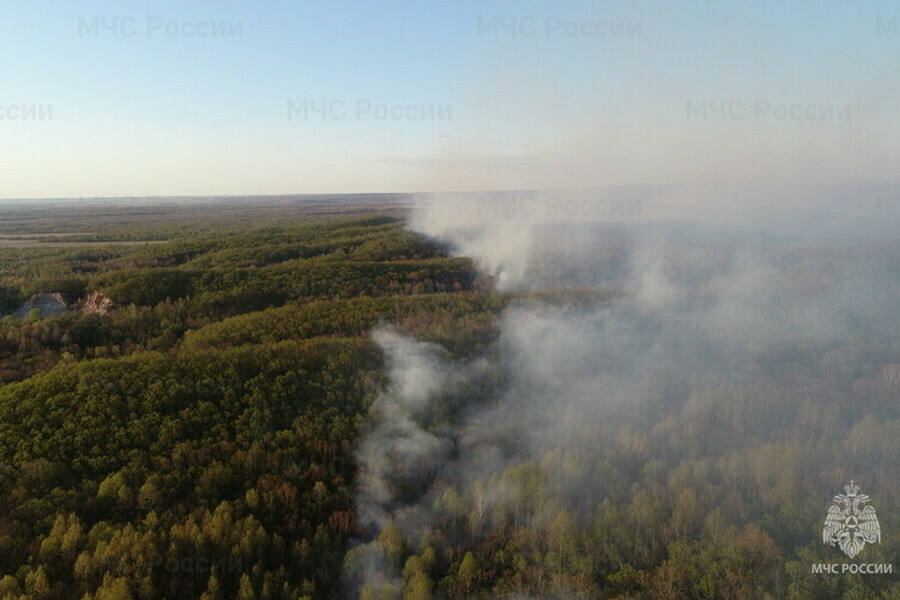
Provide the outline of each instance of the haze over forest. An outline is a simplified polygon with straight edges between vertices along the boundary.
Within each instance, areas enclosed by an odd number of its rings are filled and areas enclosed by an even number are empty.
[[[900,137],[900,13],[890,0],[857,3],[616,0],[426,2],[46,1],[11,0],[0,23],[0,432],[0,600],[900,600]]]

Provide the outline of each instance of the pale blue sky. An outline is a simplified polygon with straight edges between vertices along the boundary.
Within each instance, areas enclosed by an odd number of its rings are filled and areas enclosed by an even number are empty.
[[[480,1],[248,1],[140,2],[0,0],[0,198],[410,191],[733,180],[896,180],[900,128],[900,7],[896,2],[756,1],[745,0],[580,2]],[[329,114],[289,112],[305,100],[328,101]],[[395,114],[382,119],[358,107],[392,106]],[[34,105],[51,107],[42,119],[27,111]],[[226,35],[196,35],[219,24]],[[439,107],[431,118],[421,107]]]

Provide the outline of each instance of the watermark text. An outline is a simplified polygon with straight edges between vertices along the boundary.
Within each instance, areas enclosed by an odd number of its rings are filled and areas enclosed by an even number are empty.
[[[788,103],[773,101],[765,98],[749,99],[732,98],[734,99],[689,99],[686,103],[686,117],[688,121],[711,121],[715,120],[739,122],[844,122],[851,120],[851,104],[817,103]]]
[[[303,121],[409,121],[436,122],[452,120],[452,105],[429,103],[402,103],[382,102],[365,99],[346,100],[337,98],[326,99],[298,98],[287,100],[287,119]]]
[[[643,32],[643,25],[641,21],[620,21],[585,19],[570,19],[554,16],[537,17],[533,16],[522,16],[506,17],[481,15],[478,20],[477,27],[478,38],[558,38],[585,39],[640,38]]]
[[[239,21],[195,20],[176,20],[155,16],[138,17],[128,16],[95,16],[87,17],[81,16],[78,23],[78,37],[107,38],[196,38],[205,39],[228,38],[243,38],[243,23]]]

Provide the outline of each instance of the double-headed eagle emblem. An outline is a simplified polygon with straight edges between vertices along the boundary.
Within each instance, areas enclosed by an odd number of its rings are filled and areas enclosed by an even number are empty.
[[[875,509],[870,505],[865,505],[871,500],[868,495],[860,493],[860,488],[851,480],[848,486],[844,486],[845,493],[836,495],[833,499],[834,503],[828,510],[823,531],[823,542],[828,545],[837,545],[845,554],[851,558],[855,557],[863,548],[867,544],[872,544],[880,542],[881,532]]]

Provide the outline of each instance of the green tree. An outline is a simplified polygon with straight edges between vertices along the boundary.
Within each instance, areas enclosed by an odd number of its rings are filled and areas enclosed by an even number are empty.
[[[471,593],[474,585],[478,577],[478,566],[475,557],[471,551],[467,551],[458,569],[456,578],[467,596]]]
[[[404,600],[431,600],[433,597],[433,583],[426,573],[417,570],[407,582],[403,596]]]

